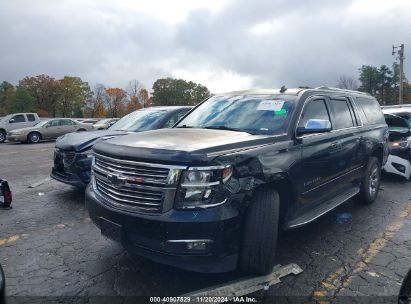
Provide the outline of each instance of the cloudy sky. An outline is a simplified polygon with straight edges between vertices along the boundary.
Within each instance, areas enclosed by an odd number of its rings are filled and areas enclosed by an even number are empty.
[[[102,83],[108,86],[125,87],[130,79],[139,79],[149,90],[157,78],[176,77],[199,82],[209,87],[214,93],[247,88],[277,88],[284,84],[288,87],[303,85],[315,86],[324,85],[335,85],[340,75],[358,77],[358,67],[364,64],[377,65],[391,65],[395,58],[391,53],[391,45],[405,43],[406,49],[405,74],[411,79],[411,0],[316,0],[312,1],[292,0],[147,0],[0,0],[0,81],[5,80],[15,83],[26,75],[46,74],[58,78],[65,75],[78,76],[91,84]]]

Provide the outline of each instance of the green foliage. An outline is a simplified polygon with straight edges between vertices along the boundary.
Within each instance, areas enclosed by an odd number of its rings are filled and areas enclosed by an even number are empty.
[[[51,77],[46,75],[39,75],[37,76],[28,76],[19,81],[19,86],[25,89],[35,98],[37,106],[38,111],[41,111],[48,115],[56,116],[58,99],[58,81]]]
[[[26,89],[19,87],[18,86],[15,92],[13,102],[11,106],[11,112],[36,112],[37,108],[35,102],[35,98],[32,96],[30,94]]]
[[[191,81],[186,81],[182,79],[165,78],[165,79],[157,79],[153,85],[152,104],[156,106],[160,106],[191,105],[195,105],[207,98],[211,96],[210,92],[207,87],[200,84],[195,83]]]
[[[379,68],[372,66],[367,65],[363,65],[360,69],[360,75],[359,80],[361,84],[359,88],[360,91],[366,92],[376,97],[381,105],[388,104],[395,104],[398,102],[399,86],[399,65],[395,62],[391,68],[385,65],[380,66]],[[404,98],[411,94],[411,89],[407,79],[404,76]]]
[[[3,116],[8,114],[10,110],[9,111],[10,106],[12,103],[15,92],[15,89],[13,85],[6,81],[3,81],[0,85],[0,116]]]
[[[82,109],[85,105],[85,101],[92,96],[91,90],[87,82],[84,82],[78,77],[65,76],[64,78],[58,81],[58,108],[60,112],[63,117],[82,117]]]

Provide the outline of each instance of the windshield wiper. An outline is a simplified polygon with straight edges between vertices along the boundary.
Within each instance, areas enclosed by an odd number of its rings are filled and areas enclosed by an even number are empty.
[[[225,126],[205,126],[201,128],[208,129],[209,129],[226,130],[240,132],[245,132],[250,134],[254,134],[250,131],[248,131],[243,129],[237,128],[233,128]]]
[[[193,128],[193,126],[181,125],[183,126],[178,126],[174,128]]]

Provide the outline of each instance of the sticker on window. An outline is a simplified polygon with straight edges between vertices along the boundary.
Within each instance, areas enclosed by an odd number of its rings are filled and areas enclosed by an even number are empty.
[[[282,108],[285,101],[281,100],[262,100],[259,104],[257,108],[257,110],[262,111],[280,111]]]

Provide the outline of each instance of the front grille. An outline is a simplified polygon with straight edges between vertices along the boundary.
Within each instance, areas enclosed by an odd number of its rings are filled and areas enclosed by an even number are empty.
[[[95,154],[95,161],[93,165],[93,171],[95,178],[95,185],[96,191],[106,202],[114,207],[135,212],[152,213],[162,213],[173,202],[176,187],[175,181],[170,181],[169,176],[174,176],[172,170],[180,170],[182,167],[137,162],[133,161],[117,159],[105,156],[99,154]]]
[[[70,166],[74,161],[76,155],[75,152],[69,151],[63,151],[62,155],[63,159],[63,164],[66,166]]]
[[[76,156],[76,153],[73,151],[67,151],[60,149],[56,149],[55,152],[55,163],[57,164],[61,164],[61,163],[65,166],[69,166],[73,163]]]

